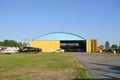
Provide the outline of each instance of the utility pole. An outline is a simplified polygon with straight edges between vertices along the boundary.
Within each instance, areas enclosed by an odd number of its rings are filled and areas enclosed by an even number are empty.
[[[119,42],[119,47],[120,45],[120,40]]]
[[[120,40],[119,43],[119,47],[118,47],[120,50]]]
[[[29,43],[29,39],[24,39],[24,42],[28,48],[30,46]]]

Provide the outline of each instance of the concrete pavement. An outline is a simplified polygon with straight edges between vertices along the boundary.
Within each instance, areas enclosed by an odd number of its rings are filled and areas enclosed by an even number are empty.
[[[72,53],[76,59],[81,63],[79,64],[82,64],[85,69],[86,67],[86,69],[92,78],[94,80],[120,80],[120,56],[117,56],[108,54],[92,53]]]

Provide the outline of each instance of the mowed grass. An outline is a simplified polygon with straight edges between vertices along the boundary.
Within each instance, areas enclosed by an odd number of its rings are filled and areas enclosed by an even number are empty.
[[[87,74],[85,69],[81,67],[81,66],[72,55],[73,54],[67,53],[42,53],[38,54],[6,54],[0,54],[0,80],[73,80],[90,79],[89,75]]]

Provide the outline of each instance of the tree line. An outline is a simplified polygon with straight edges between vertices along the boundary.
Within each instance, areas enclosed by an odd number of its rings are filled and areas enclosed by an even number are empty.
[[[26,46],[26,43],[18,42],[14,40],[7,40],[7,39],[3,41],[0,41],[0,46],[9,47],[17,47],[21,48]]]
[[[115,49],[120,49],[120,46],[116,45],[118,44],[112,44],[111,47],[109,41],[107,41],[106,40],[105,45],[102,45],[98,46],[99,48],[103,50],[104,49],[109,50],[107,49],[112,49],[117,50]]]

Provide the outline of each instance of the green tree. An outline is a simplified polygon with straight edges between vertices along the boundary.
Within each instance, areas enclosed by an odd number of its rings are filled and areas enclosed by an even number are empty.
[[[22,42],[19,42],[17,45],[17,47],[21,48],[25,47],[23,43],[22,45]]]
[[[0,46],[4,46],[4,44],[1,40],[0,42]]]
[[[120,46],[118,46],[118,49],[120,49]]]
[[[0,41],[0,46],[13,47],[17,47],[21,48],[26,46],[26,44],[21,42],[18,42],[14,40],[9,40],[5,39],[4,41]]]
[[[117,44],[114,44],[110,47],[113,49],[117,49],[118,48]]]
[[[4,40],[3,44],[4,43],[3,47],[4,46],[6,46],[11,47],[9,45],[9,41],[8,40]]]
[[[110,48],[109,41],[106,41],[105,44],[105,49],[109,49]]]
[[[99,48],[103,50],[104,49],[104,45],[100,45]]]

